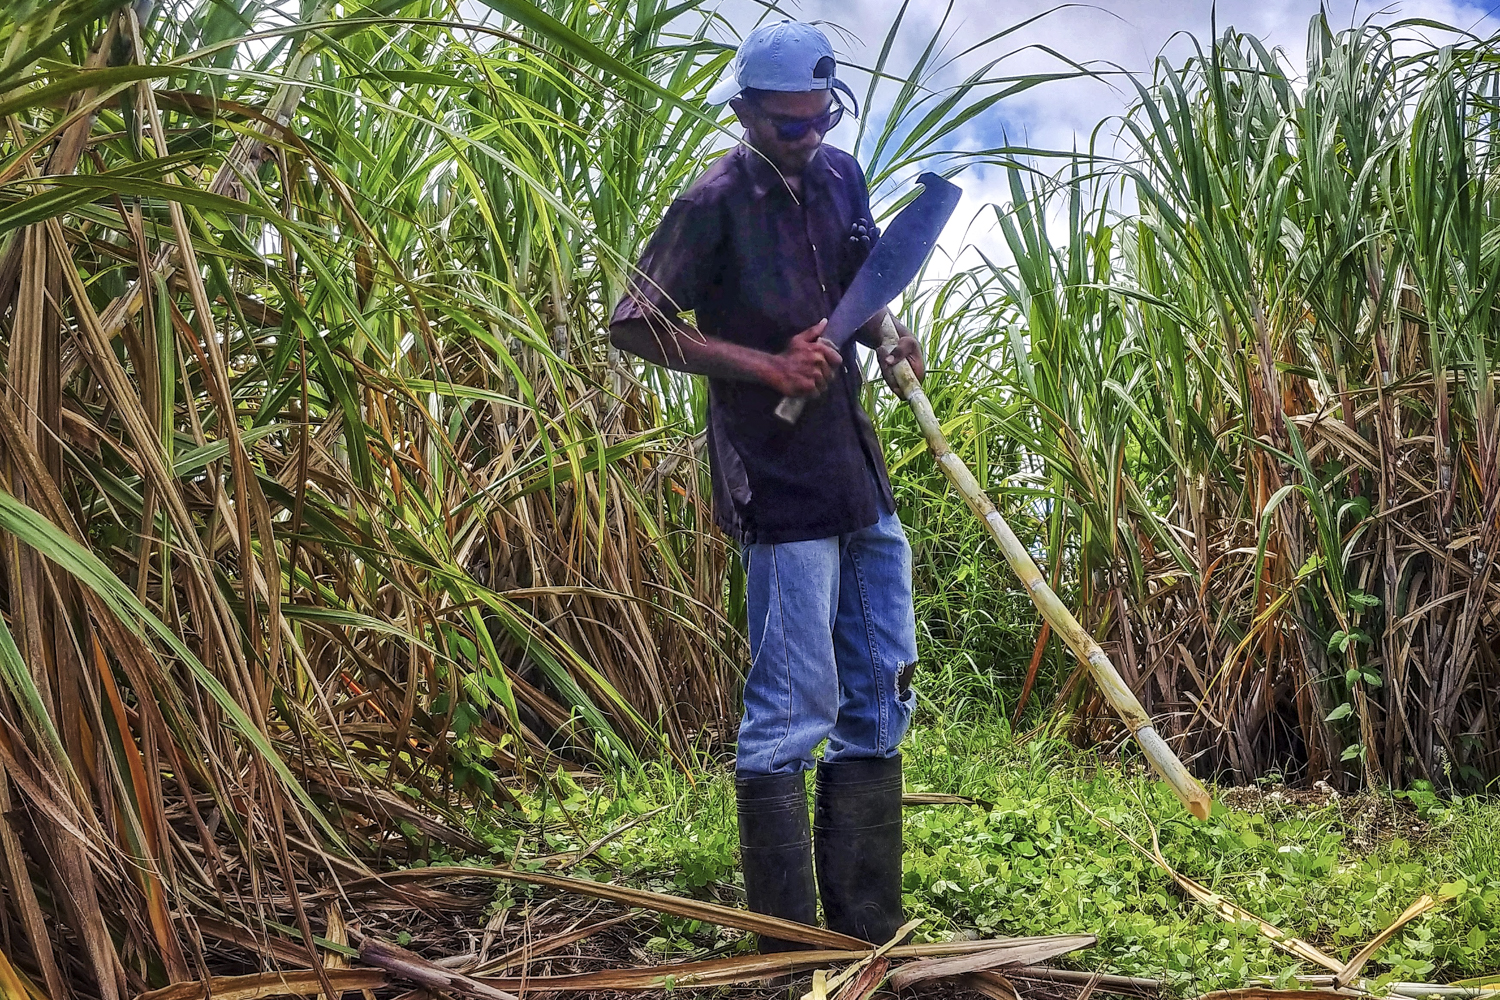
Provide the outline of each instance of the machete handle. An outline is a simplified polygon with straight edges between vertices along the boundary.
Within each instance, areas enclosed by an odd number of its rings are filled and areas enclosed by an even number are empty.
[[[787,425],[795,425],[799,420],[807,402],[811,397],[792,397],[788,396],[781,399],[774,411],[777,418]],[[899,394],[904,400],[910,393],[912,387],[921,386],[907,361],[902,361],[894,371],[900,389]],[[882,340],[879,351],[888,352],[896,347],[898,340],[898,333],[888,310],[882,320],[881,328]],[[826,339],[820,338],[825,343],[829,343]]]
[[[788,425],[795,425],[799,420],[808,400],[822,394],[820,392],[811,397],[783,397],[775,409],[775,415],[784,423]],[[825,337],[819,337],[817,341],[838,352],[838,346]]]
[[[793,425],[798,422],[807,402],[807,397],[792,397],[788,396],[781,399],[774,411],[777,418],[787,425]]]

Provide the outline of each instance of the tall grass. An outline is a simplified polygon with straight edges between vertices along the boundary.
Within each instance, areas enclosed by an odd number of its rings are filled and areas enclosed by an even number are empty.
[[[1015,264],[983,268],[968,280],[999,288],[962,319],[990,363],[970,412],[1023,454],[1010,485],[1039,491],[1031,507],[1045,522],[1038,540],[1142,699],[1203,771],[1245,781],[1271,772],[1348,787],[1428,779],[1440,785],[1478,787],[1500,775],[1494,561],[1500,550],[1495,389],[1496,192],[1495,41],[1462,36],[1438,48],[1409,41],[1429,24],[1367,25],[1337,33],[1314,17],[1301,79],[1254,38],[1229,30],[1180,66],[1160,61],[1123,124],[1129,158],[1066,169],[1048,182],[1012,168],[1012,202],[996,215]],[[1106,719],[1076,674],[1062,689],[1086,728]]]
[[[386,0],[355,8],[308,2],[298,24],[251,3],[63,4],[9,11],[0,30],[5,135],[0,144],[0,325],[7,351],[1,506],[5,549],[0,805],[8,954],[49,995],[120,996],[203,973],[208,954],[264,936],[267,916],[313,938],[297,885],[437,840],[464,849],[460,805],[504,800],[504,781],[555,751],[626,765],[643,752],[684,758],[731,713],[738,640],[722,612],[726,545],[704,529],[705,502],[694,466],[673,460],[689,443],[602,343],[603,309],[661,200],[697,170],[717,126],[662,99],[709,82],[726,57],[693,36],[705,21],[687,8],[637,3],[626,15],[593,5],[513,6],[552,34],[501,18],[479,28],[448,22],[447,4]],[[590,45],[616,52],[616,70],[652,85],[615,89],[573,51]]]
[[[700,3],[485,0],[486,20],[464,24],[439,0],[304,1],[297,9],[263,0],[62,1],[0,10],[0,342],[6,351],[0,429],[0,813],[1,928],[7,961],[39,994],[117,996],[293,954],[321,968],[313,940],[331,918],[308,912],[302,894],[392,860],[476,849],[465,812],[501,808],[514,781],[546,781],[560,757],[626,769],[649,757],[678,768],[723,745],[734,719],[742,641],[734,623],[734,553],[708,525],[706,478],[698,458],[696,388],[611,353],[603,329],[641,242],[667,204],[729,139],[699,99],[729,61],[713,12]],[[936,40],[910,80],[870,74],[890,113],[864,135],[873,180],[887,193],[1000,94],[1031,82],[980,75],[937,90],[921,82],[946,66]]]

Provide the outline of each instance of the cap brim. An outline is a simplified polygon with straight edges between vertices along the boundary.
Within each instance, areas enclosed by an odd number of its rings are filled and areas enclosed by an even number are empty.
[[[737,96],[743,89],[739,82],[740,60],[739,52],[736,52],[729,62],[720,81],[713,86],[708,93],[706,99],[707,103],[711,105],[722,105]]]
[[[737,78],[736,66],[731,65],[725,78],[711,88],[705,99],[709,105],[722,105],[737,96],[742,90]]]

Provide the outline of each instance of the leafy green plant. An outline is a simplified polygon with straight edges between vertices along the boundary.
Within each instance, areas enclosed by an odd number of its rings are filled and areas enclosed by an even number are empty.
[[[1017,741],[1003,719],[948,721],[923,711],[906,750],[908,791],[969,795],[976,805],[907,807],[905,823],[904,903],[910,915],[924,917],[918,938],[939,941],[956,932],[1001,935],[1094,933],[1098,946],[1070,958],[1079,968],[1162,979],[1186,996],[1266,980],[1290,987],[1298,974],[1320,974],[1273,948],[1254,926],[1226,923],[1182,895],[1157,866],[1099,824],[1095,815],[1148,842],[1155,824],[1164,854],[1175,867],[1262,918],[1346,960],[1420,895],[1430,892],[1442,901],[1379,952],[1367,973],[1378,983],[1476,976],[1500,962],[1496,804],[1476,797],[1445,798],[1429,789],[1354,798],[1291,792],[1278,785],[1233,798],[1243,809],[1217,803],[1208,822],[1193,821],[1138,761],[1108,761],[1059,737]],[[600,873],[722,899],[734,893],[733,791],[728,775],[708,775],[690,788],[682,778],[607,784],[594,793],[600,805],[592,829],[608,829],[663,805],[666,811],[625,832],[594,860]],[[706,937],[684,937],[675,922],[662,930],[662,941],[687,952],[706,946]],[[716,854],[718,876],[694,885],[682,873],[705,868],[706,854]]]

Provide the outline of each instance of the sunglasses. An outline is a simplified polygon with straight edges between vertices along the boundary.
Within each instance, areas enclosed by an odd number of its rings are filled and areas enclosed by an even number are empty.
[[[835,92],[829,108],[819,115],[804,119],[788,119],[761,111],[762,116],[774,125],[778,139],[785,142],[794,142],[802,139],[810,131],[816,131],[821,134],[825,134],[839,124],[844,113],[844,107]]]

